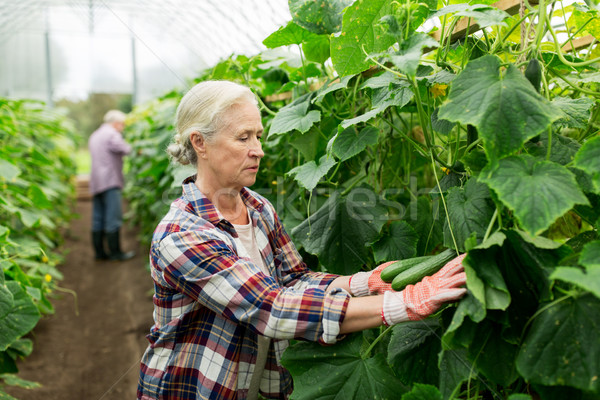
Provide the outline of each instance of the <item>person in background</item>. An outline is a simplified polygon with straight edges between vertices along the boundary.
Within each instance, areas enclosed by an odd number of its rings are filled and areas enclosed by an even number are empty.
[[[92,231],[92,240],[96,260],[113,260],[122,261],[127,260],[135,256],[135,252],[122,252],[120,244],[120,230],[122,223],[122,215],[121,192],[124,183],[123,170],[123,157],[131,152],[131,146],[123,140],[122,132],[125,126],[126,115],[118,110],[109,110],[104,117],[104,123],[90,136],[88,145],[91,156],[91,170],[89,188],[93,198]],[[104,244],[106,239],[108,246],[108,252],[106,252]]]
[[[399,292],[393,291],[390,284],[381,280],[380,273],[389,263],[347,277],[313,271],[305,264],[283,226],[272,204],[265,198],[248,188],[255,182],[263,152],[261,142],[263,128],[256,98],[247,87],[226,81],[206,81],[195,85],[182,99],[175,114],[176,134],[167,151],[176,162],[194,165],[197,173],[183,181],[181,197],[174,201],[154,232],[150,249],[151,275],[154,282],[154,323],[147,337],[149,345],[141,361],[137,400],[256,399],[261,395],[269,399],[287,399],[292,391],[292,378],[279,362],[290,338],[332,344],[351,332],[425,318],[438,310],[444,303],[458,300],[466,291],[462,255],[449,262],[438,272]]]

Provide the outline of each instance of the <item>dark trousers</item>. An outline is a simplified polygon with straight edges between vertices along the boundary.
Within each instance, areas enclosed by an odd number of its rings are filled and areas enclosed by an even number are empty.
[[[112,233],[118,231],[122,224],[121,190],[118,188],[112,188],[93,196],[92,230],[94,232],[99,232]]]

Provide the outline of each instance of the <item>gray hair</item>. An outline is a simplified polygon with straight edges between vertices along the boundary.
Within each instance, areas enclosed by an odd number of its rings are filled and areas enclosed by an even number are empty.
[[[104,116],[103,120],[105,123],[124,122],[126,119],[126,114],[119,110],[109,110]]]
[[[197,155],[190,141],[190,133],[199,132],[207,142],[214,140],[215,135],[221,126],[223,114],[233,105],[249,102],[257,106],[257,101],[253,92],[247,87],[233,82],[221,80],[203,81],[191,88],[182,98],[176,112],[175,123],[176,133],[171,144],[167,147],[167,152],[173,160],[183,165],[191,164],[197,165]]]

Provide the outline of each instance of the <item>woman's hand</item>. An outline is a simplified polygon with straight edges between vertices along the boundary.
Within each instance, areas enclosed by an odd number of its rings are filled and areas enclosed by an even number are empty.
[[[435,312],[446,302],[457,301],[466,293],[467,289],[461,287],[466,283],[466,276],[462,263],[465,253],[450,261],[441,269],[431,276],[426,277],[415,285],[409,285],[401,292],[388,291],[384,293],[383,312],[384,323],[391,325],[404,321],[424,319]]]

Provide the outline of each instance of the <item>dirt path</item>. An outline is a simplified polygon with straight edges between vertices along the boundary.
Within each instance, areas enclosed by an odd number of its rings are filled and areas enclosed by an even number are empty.
[[[19,377],[41,383],[41,388],[28,390],[10,387],[5,387],[6,392],[20,400],[114,400],[135,399],[139,362],[147,343],[145,337],[152,323],[151,279],[146,267],[148,251],[137,243],[135,232],[125,225],[122,230],[122,246],[124,250],[137,250],[137,257],[125,262],[94,262],[90,239],[91,201],[79,200],[75,211],[81,216],[73,220],[64,246],[68,251],[64,265],[58,267],[65,277],[60,286],[73,290],[77,293],[79,315],[77,316],[73,296],[62,292],[53,302],[56,314],[43,318],[29,337],[35,342],[32,355],[18,363]]]

